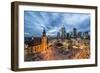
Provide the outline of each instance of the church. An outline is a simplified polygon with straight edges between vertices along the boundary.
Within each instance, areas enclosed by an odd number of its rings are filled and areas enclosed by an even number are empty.
[[[47,38],[45,29],[44,29],[41,37],[33,37],[33,41],[34,39],[33,44],[32,53],[37,53],[45,51],[47,48]]]

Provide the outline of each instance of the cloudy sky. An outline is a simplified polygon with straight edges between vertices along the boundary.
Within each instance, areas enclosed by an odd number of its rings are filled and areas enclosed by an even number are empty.
[[[48,35],[56,35],[57,33],[61,28],[63,25],[66,29],[66,32],[69,32],[73,30],[73,28],[77,28],[78,31],[90,31],[90,14],[80,13],[69,13],[65,12],[67,13],[55,12],[48,12],[32,11],[24,11],[24,33],[25,37],[36,36],[41,36],[42,32],[43,32],[43,28],[45,28],[47,36]]]

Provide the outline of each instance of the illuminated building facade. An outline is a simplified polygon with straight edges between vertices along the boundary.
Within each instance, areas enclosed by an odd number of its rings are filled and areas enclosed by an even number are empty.
[[[35,53],[42,52],[46,50],[47,48],[47,38],[45,30],[44,29],[41,37],[34,37],[33,46],[34,44],[32,52]]]

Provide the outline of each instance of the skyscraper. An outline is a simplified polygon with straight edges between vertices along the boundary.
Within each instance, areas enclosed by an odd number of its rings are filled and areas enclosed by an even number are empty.
[[[75,28],[73,28],[73,38],[76,38],[77,36],[77,29]]]
[[[61,38],[64,39],[66,38],[66,33],[64,25],[63,25],[61,29]]]
[[[85,39],[89,39],[89,32],[87,31],[86,30],[83,34],[83,38]]]
[[[78,38],[82,38],[82,32],[78,32],[77,36]]]
[[[70,34],[68,33],[66,33],[66,38],[69,39],[70,38]]]
[[[57,32],[57,39],[60,39],[60,32]]]

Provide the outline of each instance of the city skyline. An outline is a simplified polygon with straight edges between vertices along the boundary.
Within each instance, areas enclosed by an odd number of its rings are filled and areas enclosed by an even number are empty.
[[[90,31],[90,14],[76,13],[69,13],[65,12],[67,13],[55,12],[47,12],[31,11],[24,11],[24,36],[26,37],[30,37],[35,35],[40,37],[42,34],[43,29],[45,28],[46,32],[47,37],[48,36],[51,35],[49,36],[54,36],[56,35],[57,37],[57,31],[58,33],[63,25],[65,28],[66,33],[69,32],[71,32],[73,29],[74,28],[78,29],[78,33],[80,30],[81,32]]]

